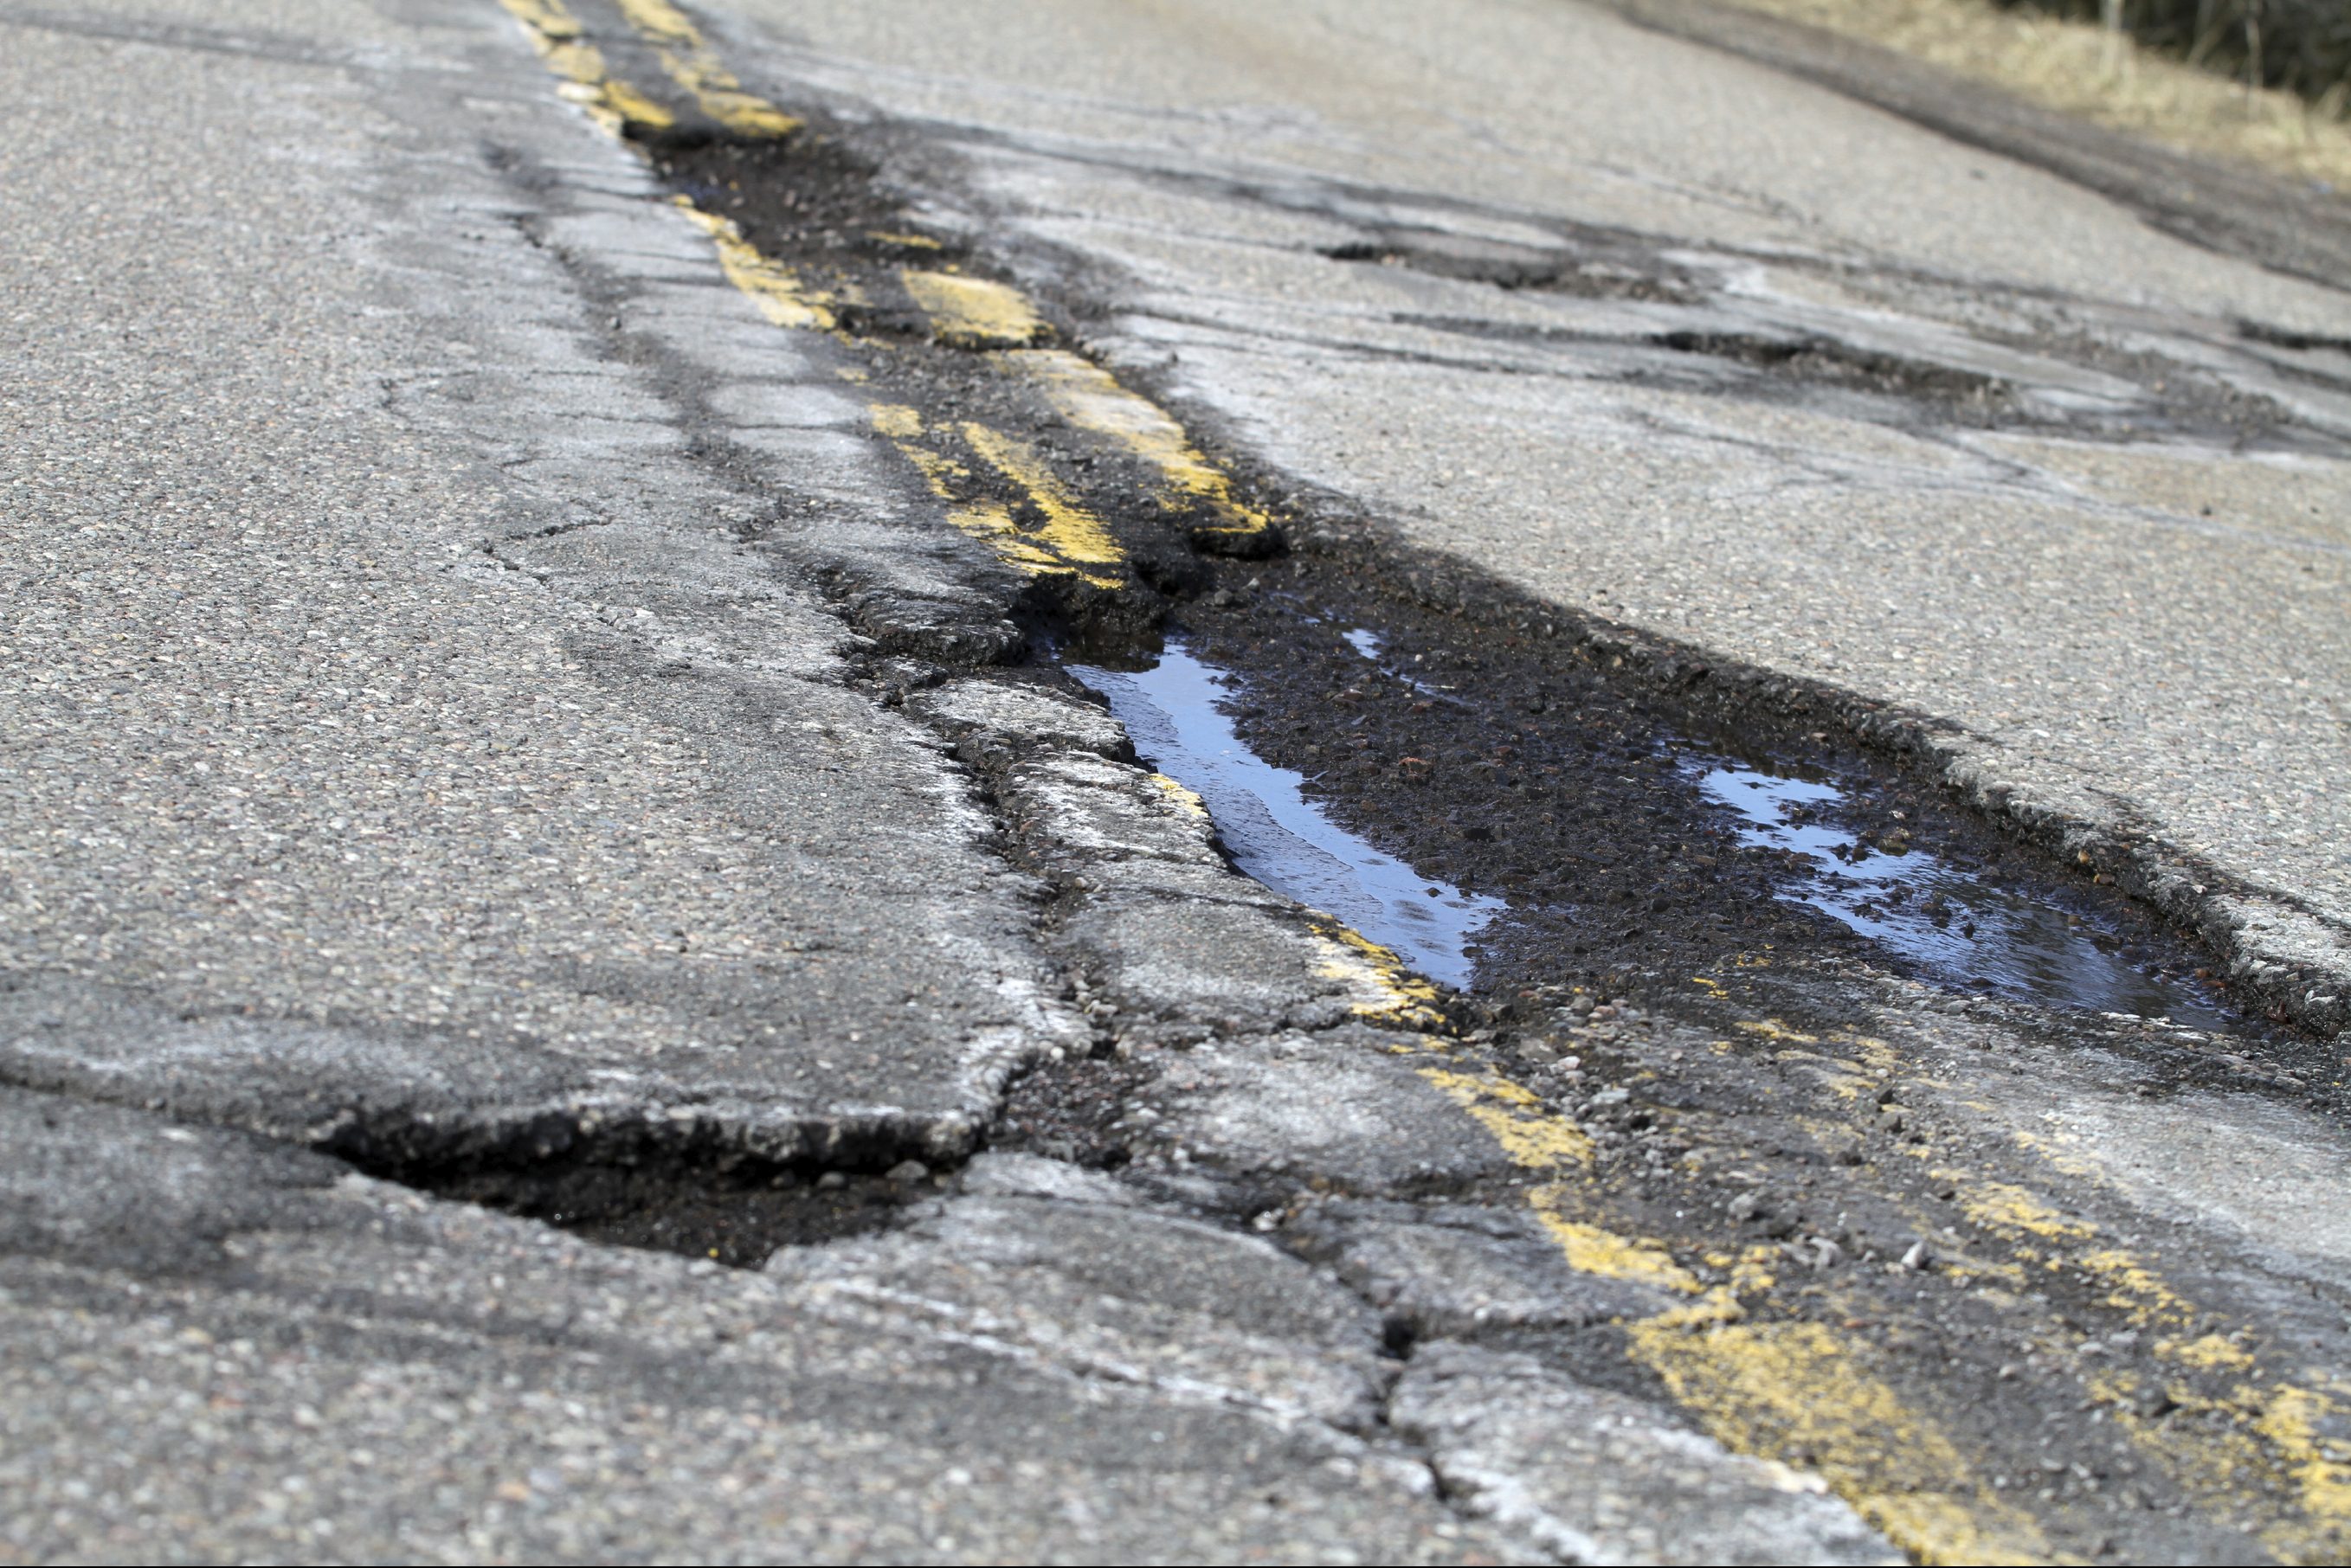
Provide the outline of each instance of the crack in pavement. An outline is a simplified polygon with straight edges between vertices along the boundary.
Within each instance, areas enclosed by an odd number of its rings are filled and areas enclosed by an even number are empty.
[[[856,1461],[1081,1521],[1101,1471],[975,1475],[954,1457],[1066,1417],[1058,1386],[1088,1388],[1085,1449],[1145,1469],[1179,1448],[1205,1490],[1124,1512],[1248,1521],[1361,1488],[1395,1524],[1359,1532],[1384,1552],[1690,1558],[1740,1551],[1838,1562],[2097,1552],[2324,1554],[2340,1541],[2332,1274],[2313,1275],[2308,1303],[2279,1300],[2288,1272],[2211,1242],[2158,1265],[2145,1244],[2149,1176],[2115,1161],[2168,1135],[2145,1113],[2204,1096],[2212,1125],[2290,1144],[2309,1125],[2287,1096],[2221,1095],[2249,1077],[2276,1084],[2296,1043],[2249,1031],[2223,1064],[2131,1023],[1954,998],[1774,908],[1767,874],[1692,909],[1771,913],[1765,940],[1616,932],[1562,972],[1555,943],[1493,944],[1476,995],[1414,978],[1391,952],[1233,871],[1197,796],[1136,763],[1128,735],[1060,667],[1068,656],[1144,658],[1171,615],[1233,655],[1240,732],[1272,753],[1361,714],[1364,740],[1467,712],[1465,738],[1410,744],[1443,767],[1447,826],[1487,827],[1448,841],[1396,809],[1394,782],[1326,792],[1416,866],[1459,861],[1463,886],[1509,887],[1511,756],[1549,740],[1598,743],[1597,771],[1646,766],[1634,732],[1743,724],[1744,742],[1866,778],[1922,836],[1981,846],[2048,883],[2027,856],[1830,737],[1921,752],[1937,738],[1922,717],[1513,598],[1361,527],[1350,503],[1226,454],[1087,353],[1083,291],[1028,288],[923,189],[923,148],[883,121],[862,130],[757,99],[686,16],[655,0],[591,30],[554,0],[510,0],[567,97],[605,129],[643,142],[684,211],[648,181],[593,203],[611,171],[507,151],[491,161],[549,213],[532,234],[657,412],[561,409],[596,430],[514,463],[515,474],[577,504],[623,505],[596,525],[559,522],[504,540],[591,661],[703,742],[757,735],[810,797],[907,762],[904,810],[939,813],[1016,895],[1019,929],[940,929],[921,888],[886,885],[877,899],[957,975],[995,975],[996,1014],[950,1028],[952,1061],[909,1103],[883,1072],[776,1081],[722,1075],[726,1093],[524,1034],[492,1078],[451,1086],[429,1035],[405,1042],[335,1019],[73,1020],[76,1059],[44,1050],[83,984],[10,992],[10,1076],[360,1154],[380,1168],[619,1241],[709,1251],[766,1270],[686,1274],[684,1330],[661,1322],[675,1267],[347,1178],[319,1201],[374,1240],[381,1291],[349,1299],[343,1219],[256,1205],[227,1237],[239,1288],[307,1310],[313,1284],[365,1326],[320,1329],[365,1355],[487,1332],[518,1355],[541,1297],[575,1314],[540,1330],[561,1356],[614,1355],[700,1422],[790,1414],[785,1450],[970,1427],[972,1441]],[[142,1150],[235,1147],[133,1110],[11,1096],[26,1143],[103,1147],[91,1187],[135,1171]],[[1477,703],[1383,695],[1299,677],[1316,620],[1376,621],[1418,671],[1407,691],[1479,670]],[[841,1504],[784,1494],[806,1465],[759,1438],[722,1472],[747,1479],[749,1517],[822,1520]],[[141,1210],[31,1183],[36,1249],[72,1249]],[[649,465],[684,466],[711,529],[626,522]],[[474,1380],[485,1432],[542,1430],[508,1391],[563,1380],[543,1369]],[[2142,846],[2014,813],[2112,885]],[[1687,846],[1688,804],[1631,778],[1594,795]],[[237,1078],[240,1063],[307,1063],[315,1123]],[[1039,1537],[887,1535],[873,1547],[1022,1554]],[[907,981],[886,966],[840,981],[851,1021],[881,1014]],[[2011,1078],[2073,1049],[2074,1081],[2054,1120]],[[859,1370],[815,1397],[782,1324]],[[518,1507],[569,1472],[469,1459]],[[822,591],[805,614],[745,572],[778,562]],[[1019,1387],[977,1413],[943,1390],[974,1376]],[[2127,922],[2099,882],[2062,886],[2095,919]],[[803,1004],[792,982],[758,990],[746,1011],[774,1017]],[[650,59],[684,98],[611,75],[610,62]],[[872,885],[802,849],[778,873]],[[255,1331],[197,1330],[235,1368]],[[582,993],[632,1000],[642,981],[573,976]],[[730,1491],[712,1505],[729,1541],[753,1538]],[[333,1175],[321,1160],[280,1184],[311,1194]],[[1594,869],[1583,881],[1656,878],[1654,866]],[[695,680],[734,682],[725,701],[693,696]],[[643,1436],[619,1408],[590,1426]]]

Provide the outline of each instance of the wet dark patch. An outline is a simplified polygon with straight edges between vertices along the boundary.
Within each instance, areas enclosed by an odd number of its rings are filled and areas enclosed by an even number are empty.
[[[984,354],[929,337],[896,281],[900,267],[948,261],[975,275],[1006,277],[992,257],[907,245],[952,174],[903,129],[818,122],[780,141],[699,135],[650,140],[648,151],[672,186],[734,219],[765,253],[829,292],[866,301],[855,324],[868,398],[916,409],[937,452],[967,471],[969,493],[1018,508],[1023,502],[956,433],[967,420],[1018,435],[1118,540],[1134,563],[1125,589],[1102,592],[1048,576],[1018,606],[1032,650],[1131,669],[1155,656],[1164,617],[1243,686],[1238,732],[1261,758],[1306,778],[1306,792],[1341,825],[1432,880],[1510,903],[1477,951],[1479,991],[1491,996],[1563,981],[1613,987],[1721,968],[1747,955],[1839,972],[1867,964],[1937,979],[1787,895],[1799,867],[1740,838],[1740,823],[1678,771],[1674,757],[1692,745],[1773,770],[1835,778],[1846,793],[1836,825],[1865,845],[1899,839],[1972,878],[2074,918],[2133,971],[2189,981],[2217,966],[2183,943],[2195,938],[2105,883],[2127,871],[2127,845],[2103,844],[2092,879],[2048,857],[2070,825],[1994,811],[1999,826],[1942,787],[1920,746],[1931,722],[1753,669],[1714,670],[1707,655],[1541,602],[1498,578],[1353,524],[1323,527],[1324,545],[1280,561],[1230,562],[1196,549],[1198,518],[1170,504],[1160,478],[1110,443],[1071,429]],[[1667,330],[1645,340],[1658,360],[1704,362],[1737,378],[1996,422],[2009,417],[2011,391],[1998,379],[1826,341]],[[1559,253],[1375,233],[1361,254],[1524,288],[1568,258],[1655,276],[1656,261],[1622,235],[1564,237]],[[1249,500],[1293,517],[1319,504],[1234,454],[1223,454]],[[1033,287],[1052,338],[1067,344],[1095,307]],[[1369,631],[1384,650],[1368,659],[1347,634]]]
[[[2043,846],[2066,825],[1987,815],[1934,778],[1926,722],[1754,670],[1712,669],[1700,655],[1550,606],[1460,564],[1357,541],[1257,568],[1225,568],[1231,587],[1182,606],[1173,625],[1200,655],[1237,675],[1236,730],[1260,756],[1306,776],[1308,794],[1342,823],[1435,879],[1510,903],[1475,949],[1480,996],[1577,984],[1602,994],[1687,996],[1692,974],[1711,975],[1754,1004],[1820,1014],[1840,978],[1880,968],[1970,994],[2005,990],[1999,982],[1953,987],[1949,972],[1869,940],[1847,921],[1801,900],[1821,866],[1784,848],[1740,841],[1750,824],[1707,794],[1688,758],[1735,759],[1773,773],[1834,780],[1843,798],[1822,805],[1816,821],[1849,837],[1856,854],[1924,855],[1971,885],[2045,911],[2116,970],[2234,1030],[2232,1049],[2277,1064],[2286,1086],[2328,1082],[2317,1043],[2280,1034],[2247,1011],[2193,927],[2168,919],[2119,886],[2117,856],[2061,869]],[[2197,1079],[2196,1054],[2126,1030],[2123,1040]],[[1377,628],[1379,656],[1367,659],[1361,633]]]
[[[1199,794],[1215,820],[1219,842],[1238,869],[1305,905],[1334,916],[1355,931],[1397,953],[1415,971],[1450,986],[1467,986],[1471,968],[1465,944],[1504,908],[1500,900],[1439,885],[1339,826],[1302,792],[1300,774],[1267,765],[1235,735],[1226,710],[1242,698],[1224,676],[1172,640],[1148,670],[1125,673],[1072,665],[1071,673],[1106,695],[1143,761]]]

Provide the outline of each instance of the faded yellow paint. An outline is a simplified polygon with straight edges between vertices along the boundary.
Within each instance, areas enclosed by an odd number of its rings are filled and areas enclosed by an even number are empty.
[[[956,500],[958,482],[968,479],[968,470],[962,464],[919,442],[925,427],[918,410],[903,404],[874,404],[868,409],[869,419],[878,432],[892,440],[901,453],[922,473],[929,489],[941,499]],[[950,521],[965,532],[996,544],[1018,539],[1008,511],[998,504],[965,510],[965,515],[951,515]]]
[[[2262,1404],[2252,1427],[2283,1458],[2309,1524],[2302,1529],[2280,1528],[2263,1532],[2263,1541],[2283,1556],[2314,1561],[2322,1554],[2337,1561],[2351,1540],[2351,1444],[2325,1442],[2318,1434],[2322,1427],[2335,1422],[2343,1407],[2326,1394],[2280,1383]]]
[[[795,328],[831,329],[835,322],[824,293],[805,287],[796,274],[763,254],[746,239],[733,220],[704,211],[681,195],[673,202],[714,240],[724,272],[731,283],[752,298],[768,320],[777,325]]]
[[[934,337],[940,342],[964,348],[1022,347],[1036,341],[1049,330],[1026,297],[1008,285],[959,274],[911,268],[902,271],[900,279],[914,304],[931,318]]]
[[[1181,813],[1205,822],[1211,816],[1207,804],[1197,793],[1165,774],[1155,772],[1149,775],[1152,783]]]
[[[1731,1291],[1740,1295],[1755,1295],[1768,1293],[1777,1282],[1774,1271],[1784,1256],[1775,1247],[1759,1245],[1749,1247],[1731,1267]]]
[[[1993,1495],[1952,1442],[1913,1410],[1828,1328],[1808,1322],[1758,1324],[1669,1319],[1669,1314],[1631,1326],[1632,1355],[1656,1374],[1675,1397],[1726,1446],[1815,1471],[1888,1538],[1928,1563],[2011,1563],[2048,1560],[2050,1547],[2034,1522]]]
[[[1032,575],[1068,570],[1067,564],[1021,534],[1006,506],[994,502],[952,507],[947,514],[950,524],[967,535],[987,544],[1008,564]],[[909,453],[945,462],[914,448]]]
[[[1033,380],[1059,413],[1072,424],[1114,441],[1157,471],[1176,504],[1204,508],[1218,520],[1202,527],[1205,533],[1234,539],[1266,534],[1272,526],[1271,517],[1236,497],[1229,477],[1197,450],[1179,423],[1152,401],[1121,386],[1109,372],[1075,354],[1061,350],[1045,350],[998,357],[1000,361]]]
[[[936,250],[944,248],[938,240],[921,234],[903,232],[868,231],[866,237],[879,243],[914,249]]]
[[[1738,1021],[1735,1026],[1742,1031],[1761,1035],[1770,1039],[1808,1045],[1820,1044],[1819,1037],[1790,1029],[1778,1019],[1756,1021]]]
[[[1938,1169],[1933,1173],[1936,1179],[1952,1182],[1959,1191],[1957,1200],[1967,1218],[1979,1227],[2011,1237],[2029,1235],[2047,1241],[2062,1241],[2085,1240],[2095,1233],[2095,1226],[2064,1217],[2022,1188],[1999,1182],[1978,1180],[1959,1170]]]
[[[1314,929],[1329,946],[1329,956],[1317,968],[1322,976],[1360,984],[1378,996],[1379,1000],[1359,1003],[1352,1011],[1369,1020],[1413,1028],[1441,1027],[1444,1022],[1435,984],[1407,970],[1399,957],[1392,950],[1334,921],[1316,924]]]
[[[1550,1111],[1540,1099],[1521,1086],[1489,1073],[1472,1074],[1432,1065],[1417,1069],[1419,1075],[1441,1090],[1492,1136],[1513,1163],[1529,1171],[1543,1172],[1588,1168],[1594,1153],[1590,1139],[1569,1119]]]
[[[1040,495],[1037,486],[1051,482],[1031,455],[1025,460],[984,427],[967,424],[962,429],[966,439],[1029,493],[1050,522],[1039,534],[1021,529],[1008,506],[993,500],[965,501],[949,508],[947,518],[953,527],[986,544],[1007,564],[1032,576],[1074,572],[1099,587],[1118,588],[1123,581],[1086,570],[1087,558],[1071,558],[1072,540],[1079,550],[1115,549],[1102,534],[1098,539],[1088,535],[1085,525],[1092,521],[1079,513],[1072,521],[1073,503],[1057,490]],[[966,465],[922,442],[926,429],[918,410],[901,404],[873,404],[868,410],[869,421],[921,472],[934,494],[954,503],[967,491],[970,471]]]
[[[2219,1334],[2208,1334],[2191,1341],[2168,1339],[2158,1342],[2153,1348],[2157,1355],[2199,1370],[2246,1370],[2254,1366],[2254,1357],[2239,1344]]]
[[[1907,1406],[1825,1326],[1805,1322],[1749,1326],[1741,1294],[1761,1295],[1773,1288],[1774,1249],[1759,1246],[1710,1262],[1730,1269],[1731,1285],[1709,1290],[1657,1241],[1625,1237],[1571,1215],[1575,1186],[1555,1179],[1530,1189],[1529,1206],[1570,1267],[1604,1277],[1640,1282],[1698,1298],[1628,1326],[1628,1348],[1715,1437],[1733,1449],[1816,1472],[1889,1539],[1928,1563],[2032,1562],[2047,1559],[2048,1546],[2033,1521],[2002,1502],[1980,1482],[1951,1440]],[[1429,1064],[1417,1070],[1481,1125],[1520,1168],[1544,1176],[1588,1169],[1593,1148],[1582,1131],[1520,1086],[1493,1076]]]
[[[2104,1250],[2081,1255],[2076,1261],[2081,1270],[2109,1288],[2105,1303],[2124,1311],[2136,1327],[2184,1326],[2195,1321],[2196,1310],[2164,1283],[2137,1255],[2118,1250]]]
[[[967,421],[961,427],[964,439],[973,451],[1026,493],[1045,521],[1041,527],[1028,531],[1024,536],[1052,556],[1060,569],[1074,572],[1083,582],[1111,591],[1125,587],[1124,556],[1103,524],[1070,493],[1027,442],[974,421]]]
[[[1572,1268],[1585,1273],[1653,1286],[1682,1293],[1697,1294],[1703,1289],[1698,1279],[1674,1261],[1663,1245],[1651,1240],[1627,1238],[1565,1216],[1567,1189],[1556,1184],[1536,1189],[1528,1194],[1531,1207]]]
[[[2168,1474],[2172,1486],[2209,1517],[2246,1529],[2280,1560],[2288,1563],[2340,1563],[2351,1552],[2351,1466],[2318,1435],[2321,1425],[2336,1417],[2341,1407],[2331,1397],[2292,1384],[2277,1383],[2267,1393],[2241,1384],[2227,1398],[2208,1398],[2183,1386],[2169,1390],[2183,1415],[2155,1421],[2141,1414],[2135,1399],[2139,1385],[2130,1375],[2118,1373],[2088,1379],[2089,1389],[2116,1427]]]
[[[918,410],[910,406],[894,404],[874,404],[869,410],[869,419],[878,432],[894,441],[914,439],[924,434],[924,422]]]
[[[800,128],[803,122],[768,101],[744,90],[737,78],[727,71],[687,16],[668,0],[615,0],[623,16],[652,46],[671,78],[693,96],[704,112],[738,134],[759,137],[783,136]]]
[[[615,136],[623,135],[631,123],[660,130],[675,125],[670,111],[610,74],[600,50],[585,41],[579,22],[559,0],[501,0],[506,9],[521,24],[536,52],[553,73],[565,79],[560,95],[580,106],[599,126]]]

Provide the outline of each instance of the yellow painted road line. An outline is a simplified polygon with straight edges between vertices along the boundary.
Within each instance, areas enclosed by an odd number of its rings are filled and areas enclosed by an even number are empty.
[[[552,72],[563,78],[561,96],[580,105],[600,126],[615,136],[623,135],[631,123],[658,130],[672,128],[675,122],[670,111],[609,73],[601,52],[586,41],[578,20],[559,0],[501,0],[505,7],[522,25],[536,51]]]
[[[1043,524],[1024,534],[1026,540],[1050,553],[1061,566],[1092,586],[1112,591],[1125,587],[1124,555],[1102,521],[1072,496],[1027,441],[971,421],[962,425],[961,435],[973,451],[1023,491],[1044,519]]]
[[[715,242],[724,271],[731,283],[754,300],[771,323],[788,327],[830,329],[835,325],[829,295],[805,286],[795,273],[763,254],[744,237],[734,221],[702,210],[683,195],[673,199],[675,204]]]
[[[1521,1086],[1489,1072],[1468,1073],[1431,1065],[1418,1068],[1419,1075],[1441,1090],[1494,1138],[1513,1163],[1524,1170],[1546,1173],[1589,1168],[1594,1155],[1591,1140],[1572,1120],[1551,1112],[1539,1098]]]
[[[2050,1546],[2032,1520],[1998,1500],[1953,1444],[1874,1374],[1855,1349],[1822,1324],[1802,1321],[1763,1324],[1680,1322],[1672,1313],[1630,1328],[1633,1355],[1656,1372],[1677,1400],[1727,1448],[1814,1471],[1888,1539],[1928,1563],[1962,1563],[2048,1561]]]
[[[1023,491],[1043,524],[1024,529],[1005,504],[987,497],[967,499],[971,477],[968,468],[925,442],[925,430],[919,411],[906,405],[877,404],[869,412],[872,422],[923,475],[935,494],[951,503],[950,524],[989,545],[1004,561],[1029,575],[1071,574],[1095,587],[1114,591],[1125,587],[1124,555],[1104,526],[1071,494],[1025,442],[975,422],[965,423],[959,431],[967,445]]]
[[[668,0],[615,0],[622,15],[653,47],[670,78],[692,95],[704,112],[730,130],[745,136],[780,137],[801,128],[803,121],[742,88],[738,79],[726,68],[687,16]]]
[[[2155,1380],[2181,1417],[2157,1419],[2145,1415],[2144,1397],[2155,1391],[2136,1372],[2121,1369],[2085,1379],[2088,1391],[2137,1449],[2207,1516],[2244,1529],[2288,1563],[2337,1562],[2351,1552],[2351,1444],[2328,1443],[2318,1433],[2339,1428],[2351,1402],[2305,1385],[2332,1379],[2324,1372],[2301,1381],[2256,1372],[2260,1358],[2229,1335],[2192,1331],[2211,1317],[2168,1285],[2145,1259],[2123,1248],[2094,1245],[2097,1226],[2060,1213],[2033,1194],[2013,1185],[1970,1179],[1963,1171],[1938,1170],[1935,1174],[1959,1186],[1961,1207],[1979,1230],[2006,1241],[2028,1271],[2073,1271],[2104,1293],[2101,1300],[2135,1329],[2152,1335],[2155,1358],[2184,1369],[2186,1377]],[[2215,1394],[2210,1377],[2239,1374],[2239,1379]],[[2096,1179],[2092,1171],[2076,1170],[2074,1180]]]
[[[1522,1087],[1489,1073],[1431,1064],[1419,1071],[1490,1135],[1519,1169],[1548,1179],[1528,1191],[1529,1206],[1571,1268],[1699,1298],[1628,1326],[1628,1353],[1659,1377],[1679,1403],[1727,1448],[1815,1472],[1896,1544],[1931,1563],[2049,1561],[2049,1544],[2032,1520],[2004,1502],[1978,1480],[1955,1443],[1870,1371],[1861,1353],[1827,1327],[1807,1321],[1752,1324],[1739,1297],[1769,1291],[1772,1277],[1754,1258],[1733,1261],[1731,1287],[1708,1291],[1657,1241],[1619,1235],[1573,1215],[1575,1181],[1593,1161],[1592,1143],[1583,1130]],[[1775,1026],[1760,1032],[1785,1040],[1789,1032]]]
[[[1433,983],[1411,972],[1395,952],[1335,920],[1316,922],[1313,929],[1326,945],[1326,955],[1317,969],[1323,977],[1351,982],[1374,998],[1355,1004],[1352,1012],[1367,1021],[1411,1029],[1440,1028],[1445,1024],[1437,992]]]
[[[1205,509],[1217,520],[1200,531],[1236,542],[1264,535],[1273,525],[1270,515],[1241,502],[1234,493],[1229,477],[1204,456],[1191,441],[1180,424],[1155,403],[1120,385],[1109,371],[1067,350],[1050,349],[998,358],[1039,386],[1054,408],[1073,425],[1113,440],[1158,471],[1175,504]]]
[[[1000,282],[953,273],[911,268],[901,271],[901,280],[912,300],[931,318],[933,336],[942,343],[959,348],[1025,347],[1046,337],[1050,329],[1023,294]]]

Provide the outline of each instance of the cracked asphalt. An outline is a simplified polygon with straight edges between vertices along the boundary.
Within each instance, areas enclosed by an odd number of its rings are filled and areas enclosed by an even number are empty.
[[[1712,35],[1694,6],[1535,0],[1426,6],[478,0],[0,5],[6,101],[0,442],[0,1557],[15,1560],[2338,1561],[2351,1546],[2351,1147],[2340,1121],[2351,981],[2346,602],[2351,219],[2333,202],[2166,161],[1777,26]],[[1321,826],[1490,909],[1457,992],[1323,910],[1079,670],[1139,671],[1176,645],[1221,672],[1228,732]],[[1724,768],[1813,792],[1767,832],[1724,805]],[[2065,961],[1987,979],[2016,909]],[[1931,899],[1869,868],[1934,865]]]

